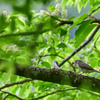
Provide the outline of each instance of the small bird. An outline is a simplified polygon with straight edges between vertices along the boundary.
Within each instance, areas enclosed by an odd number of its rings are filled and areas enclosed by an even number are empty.
[[[100,73],[100,72],[94,69],[89,65],[88,64],[83,62],[84,61],[78,60],[77,60],[71,64],[76,64],[79,69],[84,73],[88,73],[95,72]]]

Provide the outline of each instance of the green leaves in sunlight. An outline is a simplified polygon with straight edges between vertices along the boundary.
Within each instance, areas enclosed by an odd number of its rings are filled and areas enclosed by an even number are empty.
[[[16,57],[16,62],[21,64],[23,66],[30,65],[31,63],[31,59],[27,56],[25,55],[21,55]]]
[[[78,59],[82,60],[90,65],[97,70],[100,71],[100,33],[100,29],[95,35],[91,42],[89,43],[76,54],[76,52],[73,52],[77,48],[90,36],[97,24],[93,20],[95,19],[88,18],[88,14],[97,8],[100,4],[100,0],[66,0],[0,0],[1,6],[0,12],[2,9],[7,9],[8,12],[5,11],[0,14],[0,72],[0,88],[4,87],[0,92],[0,100],[38,100],[36,99],[43,100],[96,100],[100,100],[100,96],[99,93],[95,95],[89,91],[84,89],[84,90],[74,88],[68,85],[60,85],[64,83],[60,78],[66,79],[66,77],[61,77],[60,75],[64,75],[63,70],[73,72],[73,69],[71,65],[72,62]],[[56,60],[60,66],[62,60],[67,63],[61,65],[61,71],[54,69],[53,60]],[[88,13],[82,14],[81,10],[86,7],[87,3],[89,7],[90,7]],[[78,9],[79,16],[77,18],[75,14],[72,9],[77,9]],[[98,9],[90,15],[97,14],[100,9]],[[80,74],[79,70],[75,67],[76,71],[75,74]],[[6,8],[9,6],[12,10],[11,12]],[[33,80],[26,81],[30,76]],[[63,59],[69,57],[71,58],[67,61]],[[30,72],[30,67],[35,69]],[[100,75],[98,74],[97,78],[100,78]],[[42,75],[48,75],[46,78]],[[59,73],[59,77],[53,77],[58,75]],[[25,80],[25,81],[21,83],[19,82]],[[33,74],[35,71],[35,75],[30,75]],[[68,80],[69,84],[71,80]],[[75,32],[75,37],[73,36]],[[5,5],[4,7],[1,5]],[[91,73],[89,76],[91,77]],[[25,77],[21,77],[21,75]],[[47,71],[47,73],[44,72]],[[59,82],[59,84],[56,83]],[[83,97],[84,94],[84,99]]]
[[[48,8],[48,9],[50,12],[54,12],[55,8],[54,5],[50,5]]]
[[[94,28],[95,26],[96,28],[96,24],[89,24],[93,21],[92,20],[88,20],[84,22],[83,22],[76,31],[75,34],[75,45],[76,49],[79,45],[80,47],[80,45],[92,31]]]
[[[50,64],[47,62],[44,61],[40,64],[43,64],[41,65],[47,68],[51,68]]]
[[[83,19],[87,17],[88,15],[89,14],[84,14],[74,19],[74,24],[70,27],[69,31],[77,25],[83,21]]]
[[[66,4],[68,0],[62,0],[61,6],[62,4],[62,9],[65,9]]]
[[[5,26],[6,28],[8,24],[7,20],[7,16],[2,13],[1,15],[0,13],[0,35],[3,31],[4,33]]]
[[[49,46],[48,51],[50,54],[55,54],[55,48],[51,47],[50,48]]]

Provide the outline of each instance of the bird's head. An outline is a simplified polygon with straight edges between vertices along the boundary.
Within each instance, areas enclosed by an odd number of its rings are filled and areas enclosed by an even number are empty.
[[[72,62],[72,64],[76,64],[76,65],[82,62],[81,60],[75,60],[77,61]]]

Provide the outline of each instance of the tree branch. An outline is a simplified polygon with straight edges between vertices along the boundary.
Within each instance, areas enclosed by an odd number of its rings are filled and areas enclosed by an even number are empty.
[[[100,6],[99,6],[88,15],[90,15],[100,8]]]
[[[99,30],[100,26],[99,24],[98,24],[93,32],[89,38],[81,45],[75,50],[66,58],[58,65],[61,66],[62,65],[72,57],[79,51],[89,43],[92,39],[98,30]]]
[[[23,83],[31,81],[33,79],[27,79],[17,82],[15,82],[8,84],[3,85],[5,86],[0,87],[0,91],[3,89],[14,85],[23,84]]]
[[[32,99],[29,100],[37,100],[43,98],[47,96],[52,95],[59,92],[63,92],[72,90],[76,90],[78,88],[72,88],[70,89],[58,90],[54,92],[49,93],[45,95]]]
[[[60,70],[49,69],[36,67],[31,66],[29,67],[21,67],[17,65],[16,68],[16,73],[14,74],[28,78],[30,78],[34,80],[37,79],[35,80],[40,80],[50,82],[56,83],[64,85],[65,83],[65,85],[69,85],[74,87],[87,89],[88,90],[92,90],[92,91],[100,93],[100,88],[97,87],[100,87],[100,79],[97,79],[93,77],[91,77],[80,75],[70,71]]]
[[[51,29],[44,29],[46,30],[39,31],[37,30],[29,32],[22,32],[14,34],[14,33],[2,35],[0,35],[0,38],[5,37],[20,36],[25,36],[30,35],[41,34],[50,30]]]
[[[48,82],[56,83],[64,85],[68,85],[73,87],[77,87],[78,89],[82,89],[81,88],[89,90],[100,93],[100,79],[99,79],[92,77],[81,75],[75,73],[70,71],[61,70],[57,70],[53,69],[41,68],[32,66],[28,67],[30,66],[23,67],[17,64],[15,64],[15,73],[13,73],[13,74],[21,76],[28,78],[32,78],[28,80],[31,81],[31,79],[34,80],[40,80]],[[0,64],[7,62],[5,60],[1,60]],[[0,70],[0,71],[4,71],[4,69]],[[16,84],[15,82],[14,86]]]
[[[12,96],[20,100],[25,100],[15,95],[5,91],[1,91],[1,92],[9,94],[3,99],[5,100],[8,96]]]

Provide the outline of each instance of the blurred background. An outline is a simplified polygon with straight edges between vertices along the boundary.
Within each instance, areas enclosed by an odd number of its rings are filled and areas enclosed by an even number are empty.
[[[54,6],[58,3],[60,3],[61,5],[62,0],[30,0],[31,2],[30,6],[31,6],[32,9],[30,10],[37,10],[39,13],[41,10],[45,10],[48,11],[48,9],[47,9],[50,5],[54,5]],[[24,5],[22,4],[26,1],[24,0],[13,0],[15,1],[11,0],[1,0],[0,5],[0,13],[4,12],[2,11],[7,11],[7,15],[12,14],[10,13],[14,12],[15,9],[14,8],[15,6],[19,6]],[[83,6],[82,9],[80,13],[78,13],[77,7],[76,7],[72,5],[71,7],[67,6],[65,8],[67,11],[67,18],[71,18],[69,17],[74,16],[76,17],[81,15],[85,13],[89,13],[88,12],[90,8],[89,4],[87,4],[85,9]],[[74,27],[70,32],[71,35],[70,38],[74,38],[75,31],[77,28],[78,27]],[[99,19],[100,13],[100,12],[99,12],[94,15],[94,16]]]

